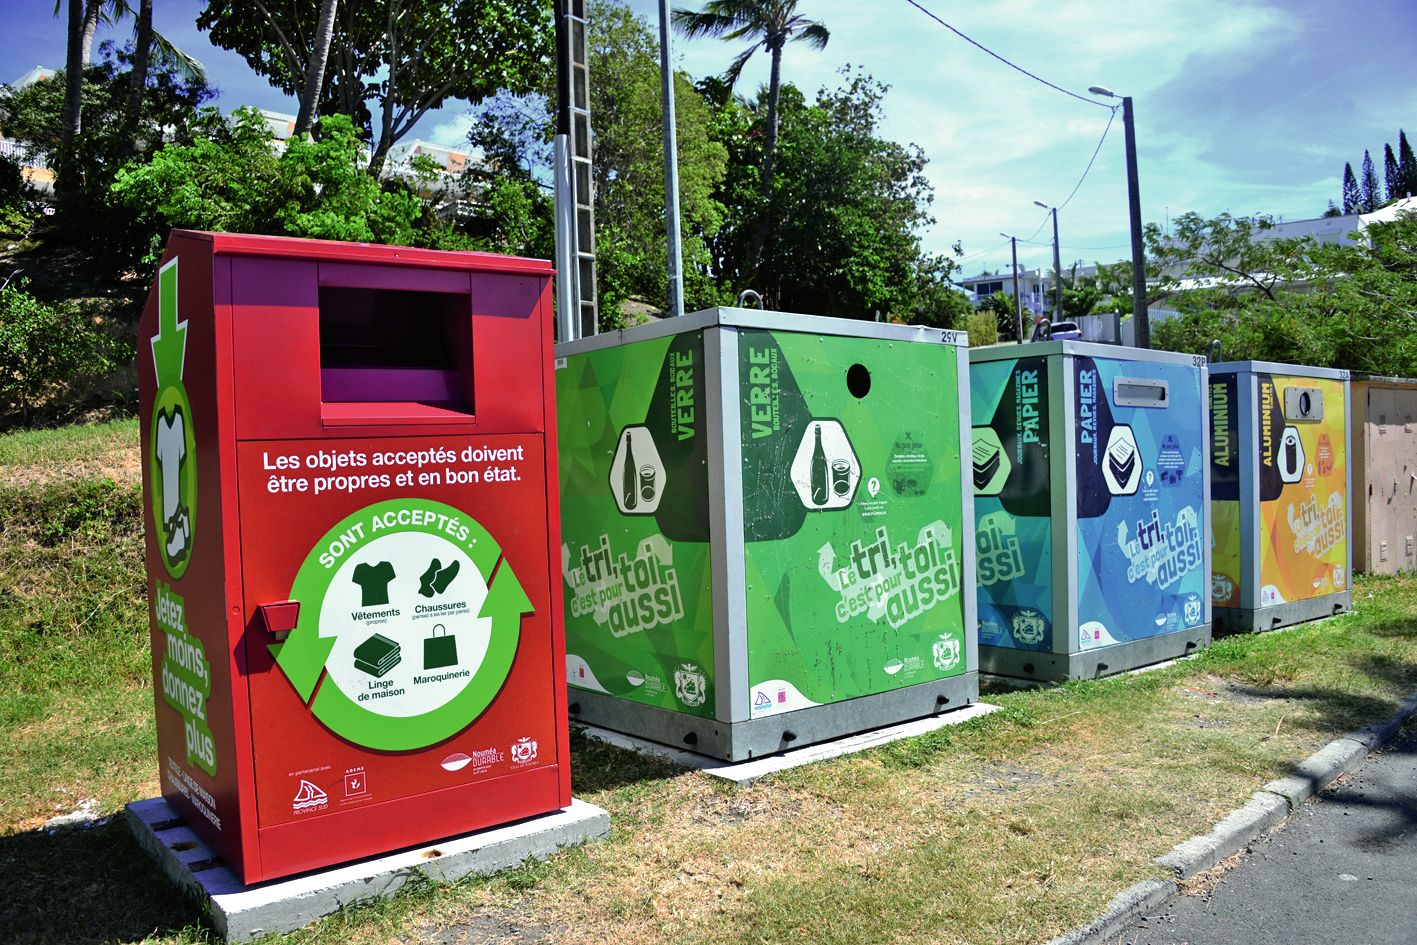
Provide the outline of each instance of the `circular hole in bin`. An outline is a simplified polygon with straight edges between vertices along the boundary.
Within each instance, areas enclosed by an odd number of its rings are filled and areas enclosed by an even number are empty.
[[[1301,392],[1299,398],[1299,408],[1301,416],[1307,416],[1311,410],[1311,395],[1307,392]]]
[[[871,378],[869,370],[863,365],[859,363],[855,363],[848,369],[846,379],[849,392],[858,399],[864,398],[869,393],[871,385]]]

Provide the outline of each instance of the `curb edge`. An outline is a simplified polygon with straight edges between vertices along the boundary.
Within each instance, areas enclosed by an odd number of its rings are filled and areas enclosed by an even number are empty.
[[[1180,843],[1152,863],[1165,869],[1168,878],[1145,880],[1126,889],[1113,898],[1102,915],[1089,924],[1050,940],[1046,945],[1101,945],[1144,911],[1165,904],[1180,893],[1180,882],[1245,849],[1254,839],[1286,822],[1291,811],[1323,790],[1339,776],[1354,769],[1371,753],[1392,739],[1417,713],[1417,692],[1399,702],[1397,712],[1386,721],[1369,725],[1330,741],[1295,767],[1295,774],[1268,783],[1245,804],[1225,817],[1208,834],[1196,835]]]

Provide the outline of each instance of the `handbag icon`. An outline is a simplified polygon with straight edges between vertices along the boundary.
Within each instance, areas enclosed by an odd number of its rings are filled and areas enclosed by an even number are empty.
[[[443,624],[438,624],[433,628],[432,635],[424,640],[423,666],[425,670],[437,669],[454,665],[457,661],[456,637],[449,634]]]

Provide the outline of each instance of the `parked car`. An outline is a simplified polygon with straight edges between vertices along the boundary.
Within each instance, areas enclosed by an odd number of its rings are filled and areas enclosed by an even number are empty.
[[[1082,332],[1078,325],[1071,321],[1060,321],[1052,324],[1050,332],[1051,340],[1082,340]]]

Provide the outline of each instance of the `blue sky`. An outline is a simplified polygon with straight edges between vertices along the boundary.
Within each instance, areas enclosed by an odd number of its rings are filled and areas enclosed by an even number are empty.
[[[1102,85],[1135,97],[1143,218],[1158,222],[1190,208],[1205,214],[1269,212],[1293,220],[1318,215],[1339,192],[1343,164],[1371,150],[1381,176],[1381,148],[1403,127],[1417,140],[1417,4],[1409,0],[1358,0],[1340,5],[1322,0],[1134,0],[1124,3],[1095,0],[998,0],[989,4],[921,0],[924,6],[989,48],[1058,85],[1085,94],[1089,85]],[[785,77],[809,93],[836,84],[841,66],[856,64],[891,86],[883,135],[924,147],[936,196],[926,247],[939,252],[961,239],[967,273],[1008,268],[1008,248],[999,231],[1032,238],[1019,246],[1024,266],[1051,265],[1050,228],[1033,200],[1061,203],[1075,186],[1107,123],[1109,110],[1078,102],[1005,67],[931,21],[903,0],[800,0],[799,10],[831,28],[832,40],[822,53],[796,44],[785,53]],[[1117,118],[1086,181],[1059,215],[1063,260],[1110,261],[1129,253],[1121,117]],[[211,46],[194,25],[200,0],[156,0],[157,27],[205,63],[225,109],[248,104],[294,112],[295,103],[271,89],[235,55]],[[0,81],[12,80],[34,65],[61,66],[64,58],[62,24],[52,16],[53,0],[0,0]],[[676,60],[694,77],[720,72],[739,47],[713,40],[675,41]],[[456,145],[466,124],[457,105],[424,118],[415,135]],[[766,58],[759,54],[743,75],[745,93],[766,81]],[[657,0],[630,0],[630,7],[655,25]],[[109,35],[126,40],[130,26]]]

